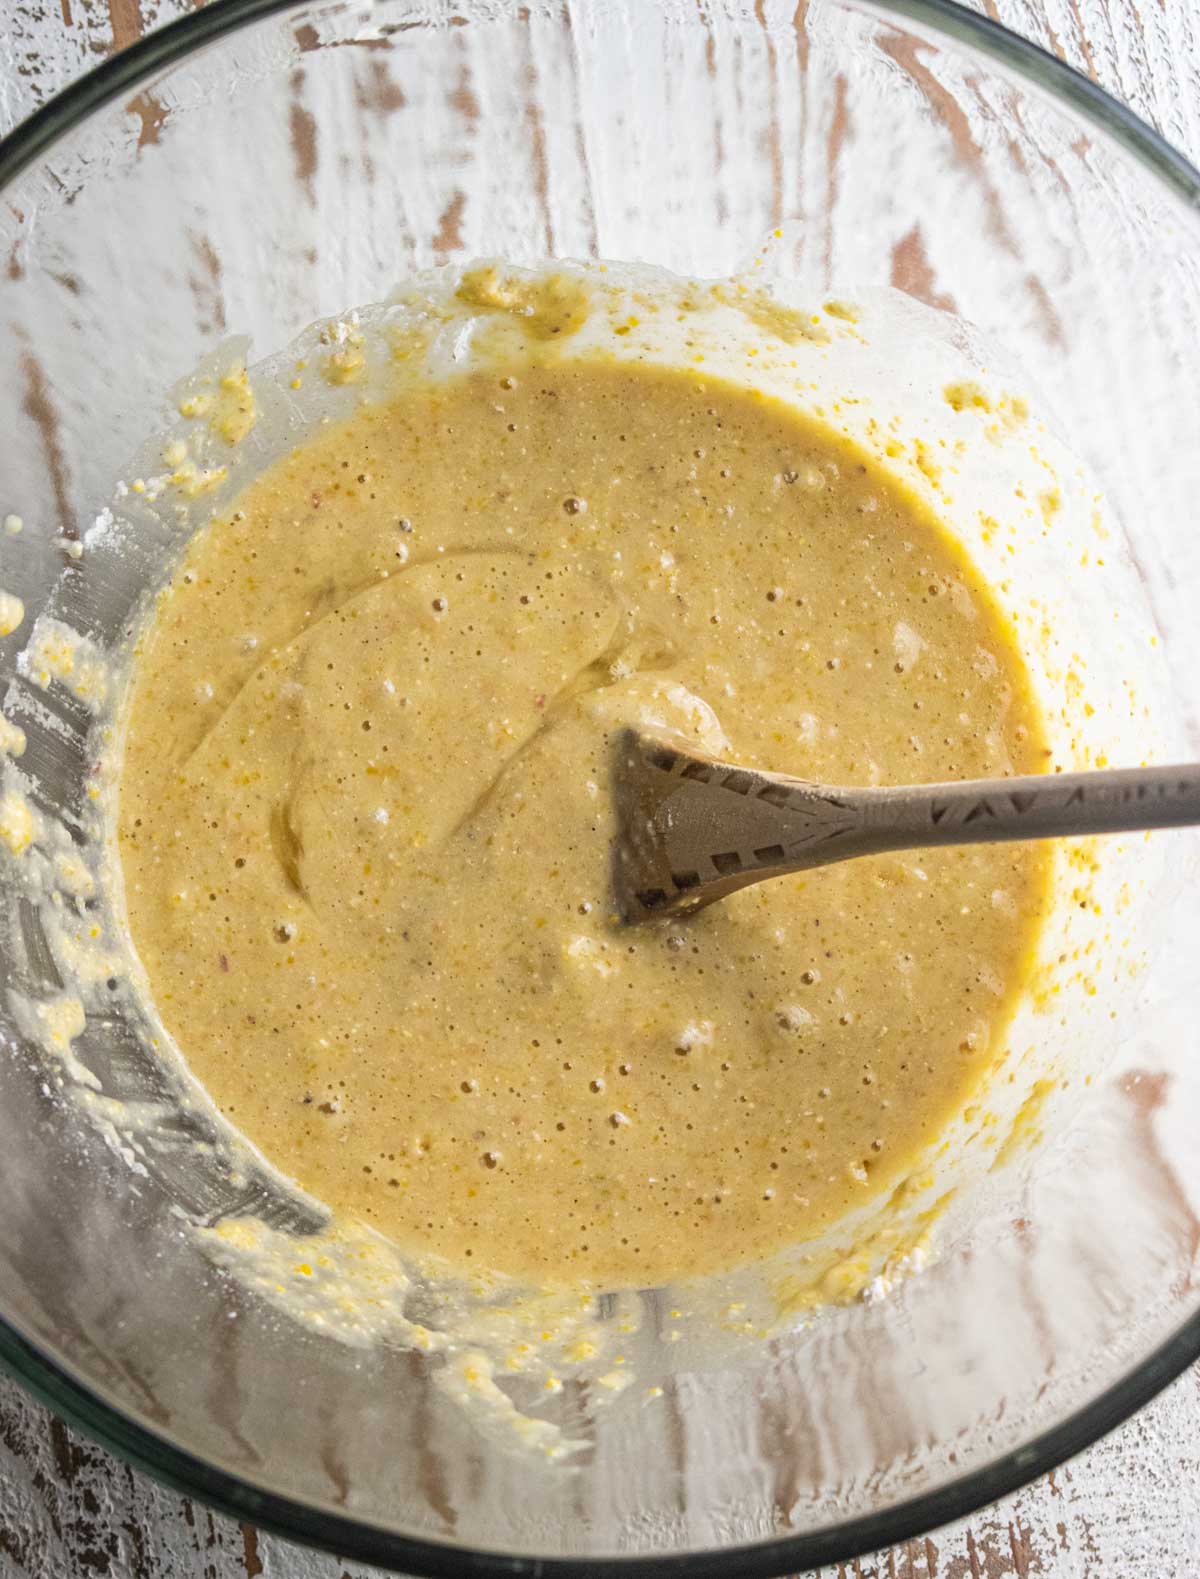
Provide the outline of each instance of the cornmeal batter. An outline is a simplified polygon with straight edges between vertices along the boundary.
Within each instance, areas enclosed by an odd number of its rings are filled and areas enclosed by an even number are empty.
[[[566,361],[427,383],[319,434],[266,473],[193,544],[138,649],[118,826],[130,925],[159,1010],[194,1072],[235,1125],[314,1195],[417,1250],[542,1283],[651,1284],[725,1268],[808,1238],[902,1180],[1003,1052],[1005,1030],[1043,903],[1045,857],[1035,846],[984,846],[860,860],[749,889],[689,920],[624,930],[612,919],[610,757],[615,733],[631,721],[656,722],[744,762],[834,782],[886,783],[1037,771],[1046,760],[1021,661],[985,591],[931,519],[873,464],[781,404],[691,372]]]

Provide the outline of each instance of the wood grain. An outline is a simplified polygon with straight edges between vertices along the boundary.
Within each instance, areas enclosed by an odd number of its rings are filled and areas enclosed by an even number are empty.
[[[1200,1572],[1200,1370],[1193,1370],[1133,1420],[1077,1460],[971,1519],[821,1576],[842,1579],[1195,1579]],[[148,1480],[78,1435],[6,1380],[0,1379],[0,1579],[367,1579],[373,1570],[313,1552],[218,1515]],[[1194,159],[1200,158],[1200,8],[1189,0],[980,0],[979,8],[1057,54],[1130,103]],[[6,131],[90,65],[190,8],[196,0],[0,0],[0,131]],[[926,269],[917,235],[895,265],[905,275]],[[148,140],[156,134],[153,101],[138,108]]]

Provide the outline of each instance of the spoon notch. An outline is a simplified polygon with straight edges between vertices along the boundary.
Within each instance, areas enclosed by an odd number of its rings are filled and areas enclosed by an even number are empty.
[[[627,923],[694,912],[752,883],[854,857],[900,849],[1160,828],[1200,823],[1200,764],[877,788],[830,786],[728,763],[697,752],[683,736],[631,727],[617,740],[613,779],[617,827],[613,856],[613,882],[618,912]]]

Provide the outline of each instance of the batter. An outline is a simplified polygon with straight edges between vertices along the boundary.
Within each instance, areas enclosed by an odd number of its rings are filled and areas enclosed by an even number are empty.
[[[545,1285],[646,1286],[726,1268],[806,1239],[901,1181],[998,1058],[1044,902],[1045,854],[1038,846],[988,846],[865,859],[749,889],[687,921],[623,930],[611,913],[609,760],[616,733],[631,721],[661,724],[740,761],[829,781],[885,783],[1039,771],[1046,756],[1021,661],[986,592],[933,520],[875,465],[784,405],[687,370],[564,362],[430,382],[323,431],[252,483],[233,510],[196,538],[137,649],[118,826],[130,925],[160,1013],[195,1073],[233,1123],[308,1191],[415,1250]]]

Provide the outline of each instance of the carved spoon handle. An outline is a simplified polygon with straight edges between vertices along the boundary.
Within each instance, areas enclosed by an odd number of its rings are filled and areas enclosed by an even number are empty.
[[[912,787],[861,790],[864,828],[877,827],[889,840],[887,848],[1003,841],[1159,828],[1200,823],[1200,764],[1031,776]]]

